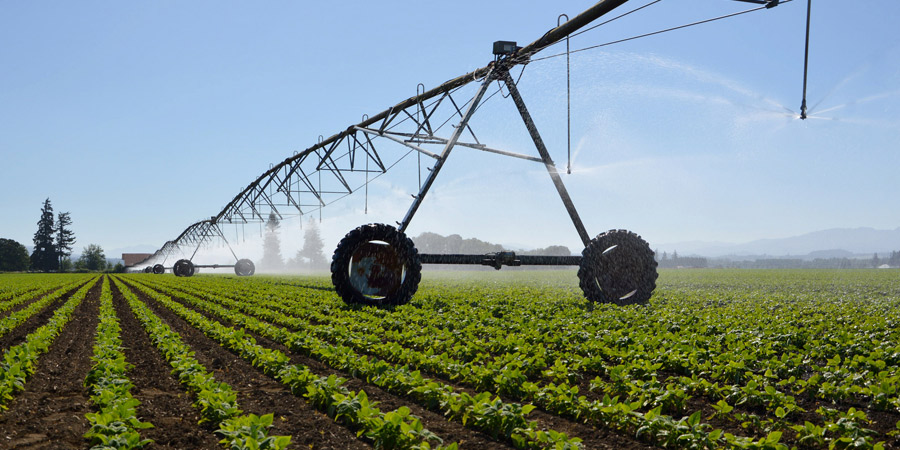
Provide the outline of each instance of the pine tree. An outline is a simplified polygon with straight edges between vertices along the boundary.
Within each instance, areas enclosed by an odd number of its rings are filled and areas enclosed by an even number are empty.
[[[269,270],[278,270],[283,268],[284,262],[280,250],[280,239],[278,235],[278,230],[280,227],[280,223],[277,217],[274,213],[270,213],[269,217],[266,223],[266,232],[264,242],[263,256],[260,262],[261,268]]]
[[[326,260],[323,251],[324,245],[318,228],[311,218],[304,234],[304,246],[297,254],[296,259],[299,265],[304,265],[312,269],[320,269],[326,267]]]
[[[72,223],[69,212],[59,212],[56,231],[56,239],[55,243],[59,259],[59,266],[61,269],[63,260],[71,255],[72,247],[76,240],[74,234],[69,227]]]
[[[49,197],[45,201],[41,211],[41,218],[37,223],[38,229],[34,236],[33,242],[34,248],[31,258],[31,263],[32,269],[42,271],[52,271],[58,268],[59,261],[56,248],[54,242],[55,227],[53,210]]]

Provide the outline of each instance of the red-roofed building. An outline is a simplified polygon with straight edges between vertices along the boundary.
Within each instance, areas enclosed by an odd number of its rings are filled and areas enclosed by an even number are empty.
[[[123,253],[122,258],[126,267],[132,267],[148,258],[153,254],[150,253]]]

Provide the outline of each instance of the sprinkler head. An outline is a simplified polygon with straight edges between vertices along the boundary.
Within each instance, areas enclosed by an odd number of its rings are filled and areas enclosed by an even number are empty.
[[[806,100],[804,99],[801,106],[801,110],[800,119],[804,121],[807,117],[807,109]]]

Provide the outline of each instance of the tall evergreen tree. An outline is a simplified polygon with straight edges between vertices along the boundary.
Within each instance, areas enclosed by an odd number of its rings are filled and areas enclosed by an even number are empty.
[[[264,241],[263,257],[260,263],[261,268],[269,270],[279,270],[283,268],[284,262],[280,250],[280,239],[278,235],[278,231],[280,227],[280,222],[274,213],[270,213],[266,225],[266,231]]]
[[[312,218],[310,220],[304,234],[304,245],[302,249],[298,251],[296,258],[299,264],[301,264],[312,269],[318,269],[326,267],[326,260],[323,251],[324,245],[319,230]]]
[[[60,267],[62,267],[62,261],[71,255],[72,247],[76,240],[74,236],[74,233],[69,227],[72,223],[69,212],[59,212],[58,217],[56,231],[56,239],[55,243],[59,259]]]
[[[32,269],[42,271],[51,271],[57,269],[59,261],[56,248],[54,241],[55,225],[53,210],[49,197],[45,201],[41,211],[41,218],[37,223],[38,229],[34,236],[33,242],[34,248],[31,258],[31,263]]]

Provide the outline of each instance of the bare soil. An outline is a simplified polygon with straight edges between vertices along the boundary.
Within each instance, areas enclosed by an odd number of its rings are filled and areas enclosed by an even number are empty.
[[[313,358],[293,352],[284,345],[247,331],[260,345],[281,351],[291,357],[292,363],[306,365],[317,374],[325,376],[333,374],[347,379],[345,386],[353,390],[365,390],[370,400],[378,400],[380,409],[386,411],[403,406],[409,407],[414,414],[420,417],[427,428],[440,436],[447,442],[458,442],[463,449],[490,448],[490,449],[513,448],[506,443],[499,442],[484,434],[467,428],[455,422],[449,421],[443,415],[428,410],[416,404],[408,397],[394,395],[349,374],[336,370]],[[536,420],[539,427],[563,432],[572,437],[580,438],[585,449],[645,449],[654,447],[627,436],[623,436],[609,430],[599,429],[535,409],[529,416],[530,420]],[[478,392],[448,380],[430,374],[435,380],[449,385],[459,392],[466,392],[473,395]],[[194,309],[209,318],[230,326],[234,325],[222,318]],[[508,398],[503,401],[514,402]]]
[[[68,449],[85,447],[86,442],[82,435],[88,430],[88,423],[84,415],[92,411],[89,398],[82,383],[92,364],[92,348],[99,315],[99,298],[101,286],[98,281],[75,311],[71,320],[57,337],[47,353],[39,358],[34,376],[27,382],[25,391],[18,394],[9,405],[9,410],[0,414],[0,447],[15,449]],[[44,324],[65,299],[55,303],[13,331],[20,342],[29,332]]]
[[[244,412],[260,415],[272,413],[275,419],[270,435],[291,435],[294,448],[327,449],[370,449],[371,447],[357,437],[354,432],[336,423],[330,418],[314,409],[302,398],[294,396],[287,387],[268,377],[206,336],[188,323],[143,294],[133,290],[168,326],[181,335],[182,340],[190,345],[195,352],[195,358],[220,381],[227,383],[238,393],[238,404]],[[155,350],[148,342],[146,346]]]

